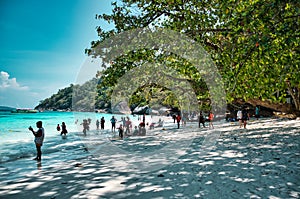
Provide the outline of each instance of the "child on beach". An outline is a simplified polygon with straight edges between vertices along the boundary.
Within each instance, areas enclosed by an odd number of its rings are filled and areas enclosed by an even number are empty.
[[[154,129],[155,123],[151,122],[153,123],[150,123],[149,128],[150,130]]]
[[[121,123],[120,126],[118,129],[119,133],[119,136],[122,140],[123,138],[123,130],[124,132],[123,127]]]
[[[139,133],[137,126],[133,127],[135,128],[132,135],[135,136],[137,136]]]
[[[59,124],[58,123],[56,128],[58,132],[60,132],[60,128],[61,129]]]
[[[164,122],[160,117],[158,123],[157,127],[163,127]]]
[[[44,128],[42,126],[42,121],[38,121],[36,124],[36,127],[39,129],[36,131],[35,132],[31,126],[28,129],[32,132],[35,137],[34,141],[36,146],[37,154],[36,158],[33,160],[41,161],[41,154],[42,156],[41,148],[43,144],[44,138]]]

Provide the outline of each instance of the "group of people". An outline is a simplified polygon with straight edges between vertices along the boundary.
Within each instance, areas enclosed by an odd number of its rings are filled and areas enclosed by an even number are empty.
[[[87,119],[83,119],[82,123],[80,125],[84,126],[83,127],[83,132],[86,137],[86,132],[90,130],[90,126],[92,121],[93,120],[89,118]],[[104,126],[105,120],[103,116],[100,121],[100,123],[98,119],[96,121],[96,129],[99,130],[99,127],[101,123],[101,129],[104,129]],[[76,125],[78,121],[76,121],[75,123]]]
[[[249,120],[250,116],[250,115],[247,108],[245,107],[243,108],[238,110],[237,113],[237,119],[239,122],[239,127],[242,128],[242,125],[246,130],[247,120]],[[260,111],[258,106],[256,106],[255,111],[255,118],[258,120],[260,116]]]
[[[177,122],[178,129],[180,126],[181,117],[179,113],[177,115],[175,114],[172,115],[172,117],[175,124]]]
[[[60,131],[60,133],[62,136],[66,136],[68,132],[67,129],[65,122],[62,122],[61,127],[58,123],[56,129],[59,133]]]
[[[201,110],[199,115],[198,122],[199,120],[198,125],[199,129],[201,126],[202,123],[203,128],[207,128],[205,127],[205,123],[206,119],[205,116],[204,116],[202,111]],[[208,113],[207,120],[209,123],[209,129],[214,129],[213,121],[214,119],[214,115],[211,111]]]
[[[203,114],[203,112],[201,111],[198,117],[199,128],[201,127],[201,123],[204,128],[205,128],[205,121],[208,121],[209,123],[209,128],[212,129],[210,128],[214,129],[213,123],[214,115],[211,111],[208,113],[207,120]],[[172,115],[172,117],[175,124],[177,121],[177,127],[179,130],[180,126],[180,122],[182,122],[182,126],[185,126],[187,121],[188,117],[186,114],[182,114],[178,113],[177,115],[175,114]]]
[[[122,124],[117,128],[119,133],[119,137],[123,140],[124,132],[126,136],[131,136],[146,135],[145,120],[145,116],[144,114],[142,120],[139,125],[134,127],[134,130],[132,130],[132,123],[129,117],[122,117],[121,120]],[[30,125],[29,129],[35,137],[34,141],[36,146],[37,154],[35,160],[41,161],[41,157],[42,153],[41,148],[43,144],[45,134],[44,129],[42,125],[42,120],[35,123],[37,128],[36,132]],[[245,129],[250,116],[246,107],[237,111],[237,119],[239,122],[239,126],[241,129],[242,125]],[[202,125],[205,129],[205,122],[208,121],[209,123],[209,128],[214,128],[213,123],[214,118],[214,114],[210,111],[206,119],[203,113],[200,111],[198,122],[199,120],[199,129]],[[65,122],[62,122],[61,126],[57,123],[57,130],[62,136],[66,136],[68,132]],[[180,123],[183,119],[183,126],[186,121],[186,117],[184,114],[181,118],[180,114],[176,114],[178,115],[173,115],[174,123],[177,122],[178,130],[180,127]],[[83,125],[83,131],[86,136],[86,131],[89,131],[89,126],[91,123],[91,119],[84,119],[81,125]],[[104,129],[105,120],[103,116],[101,119],[96,121],[97,131],[99,128],[99,124],[101,129]],[[115,132],[117,120],[113,115],[111,119],[110,118],[112,132]],[[260,108],[256,107],[255,112],[255,116],[257,119],[260,117],[259,113],[259,109]],[[163,126],[163,121],[160,119],[158,126]],[[155,125],[150,124],[150,130],[152,125],[153,126]]]
[[[96,129],[99,130],[99,124],[102,131],[104,128],[105,123],[105,119],[103,116],[100,120],[100,122],[97,118],[96,123]]]
[[[122,123],[122,128],[125,128],[125,134],[130,134],[131,122],[129,117],[126,117],[126,119],[122,117],[121,119]],[[83,119],[82,123],[80,125],[84,126],[83,127],[83,132],[86,137],[86,132],[90,130],[91,121],[93,121],[89,118],[87,119]],[[105,123],[106,121],[104,117],[101,117],[100,121],[98,118],[96,121],[96,129],[99,130],[99,126],[101,130],[104,130],[105,128]],[[110,120],[111,124],[111,128],[112,132],[115,132],[116,128],[117,119],[113,116],[112,117]],[[78,121],[74,122],[77,123]]]
[[[239,128],[240,128],[244,127],[246,130],[247,120],[251,119],[250,118],[250,115],[247,108],[245,107],[243,108],[238,110],[236,116],[236,117],[239,122]],[[209,123],[209,128],[212,129],[210,128],[214,129],[213,123],[214,115],[210,110],[206,120],[202,112],[200,112],[199,117],[199,128],[201,127],[201,123],[204,128],[205,128],[205,121],[208,121]],[[259,111],[260,111],[258,105],[255,110],[255,116],[257,120],[260,116]]]
[[[141,122],[138,126],[135,126],[133,131],[131,132],[133,133],[127,134],[125,135],[128,136],[145,136],[146,134],[146,130],[145,123]]]
[[[237,115],[236,117],[239,122],[239,126],[241,129],[242,125],[246,130],[247,120],[249,120],[250,116],[246,107],[242,108],[244,109],[240,109],[237,111]],[[209,112],[208,116],[209,128],[214,128],[213,124],[214,114],[211,112]],[[199,119],[199,129],[201,125],[202,124],[205,129],[205,122],[206,120],[202,113],[203,112],[200,112]],[[255,112],[255,117],[258,119],[260,117],[259,113],[259,109],[257,106]]]
[[[134,131],[132,128],[132,122],[128,116],[126,117],[121,117],[121,123],[119,127],[117,128],[118,130],[119,136],[122,140],[124,137],[125,136],[131,136],[146,135],[145,120],[145,115],[143,115],[143,118],[139,125],[134,127]],[[111,129],[112,132],[115,132],[117,120],[113,115],[110,121],[111,121],[112,128]]]
[[[86,132],[90,130],[90,125],[92,120],[89,118],[87,119],[83,119],[81,124],[79,124],[83,126],[83,132],[86,137]],[[78,118],[75,122],[75,124],[78,124]]]

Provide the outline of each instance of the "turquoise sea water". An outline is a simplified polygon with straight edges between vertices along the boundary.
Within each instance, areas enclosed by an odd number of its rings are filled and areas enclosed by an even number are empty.
[[[45,130],[47,137],[51,137],[57,135],[58,133],[56,130],[57,123],[61,125],[62,121],[66,123],[68,131],[73,132],[80,131],[80,125],[76,126],[74,121],[79,120],[82,118],[92,118],[92,123],[91,127],[96,129],[95,123],[95,118],[99,119],[103,116],[105,117],[107,126],[108,128],[109,120],[111,115],[107,114],[85,113],[60,112],[51,112],[29,113],[7,113],[3,112],[5,113],[0,113],[0,144],[3,142],[15,142],[20,140],[24,141],[28,139],[32,140],[32,134],[28,131],[28,127],[31,126],[36,130],[36,122],[40,120],[43,122],[43,126]],[[81,121],[78,121],[78,124],[80,124]]]
[[[40,120],[43,122],[43,126],[45,130],[45,139],[44,144],[47,149],[46,153],[51,153],[61,149],[54,146],[68,141],[62,139],[59,132],[56,129],[57,124],[66,123],[68,132],[69,132],[67,138],[69,141],[80,140],[80,136],[82,135],[82,120],[90,117],[91,121],[90,130],[96,130],[96,120],[104,117],[106,121],[105,124],[105,130],[101,133],[106,133],[110,132],[111,125],[110,120],[112,116],[111,114],[67,112],[50,112],[28,113],[14,113],[0,112],[0,163],[2,162],[11,161],[15,159],[34,156],[35,152],[35,148],[33,143],[34,137],[28,129],[29,125],[36,129],[36,122]],[[119,125],[121,120],[125,115],[115,115],[119,123],[116,125]],[[137,117],[129,116],[135,125],[138,123]],[[51,151],[48,149],[54,149]]]

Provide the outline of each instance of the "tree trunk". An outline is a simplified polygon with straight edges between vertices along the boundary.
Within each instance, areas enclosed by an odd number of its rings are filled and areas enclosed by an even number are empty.
[[[293,99],[295,106],[296,110],[299,111],[300,111],[300,105],[299,92],[299,88],[294,88],[294,91],[292,88],[291,84],[289,80],[284,81],[286,82],[288,90]],[[298,92],[298,96],[297,94]]]
[[[264,101],[260,99],[250,99],[243,103],[248,103],[255,107],[256,105],[264,107],[271,109],[275,111],[287,113],[290,113],[295,112],[291,104],[285,103],[275,103],[268,100],[264,100]],[[241,100],[237,100],[238,103],[242,104],[242,102]]]
[[[238,99],[233,103],[242,105],[247,103],[254,107],[257,106],[259,106],[267,108],[273,110],[273,115],[275,115],[278,117],[280,117],[292,119],[297,119],[295,118],[300,117],[300,111],[295,109],[291,104],[285,103],[275,103],[268,100],[262,101],[264,100],[256,99],[250,99],[246,101],[240,100],[242,99]]]

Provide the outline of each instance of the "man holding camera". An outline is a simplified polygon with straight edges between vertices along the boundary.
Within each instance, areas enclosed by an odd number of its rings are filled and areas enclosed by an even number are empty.
[[[42,121],[38,121],[36,124],[36,127],[39,129],[36,131],[35,132],[31,126],[30,125],[29,129],[33,134],[35,137],[34,141],[36,146],[37,153],[37,157],[33,160],[41,161],[41,154],[42,156],[41,148],[42,144],[43,146],[44,136],[44,128],[42,126]]]

